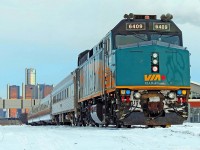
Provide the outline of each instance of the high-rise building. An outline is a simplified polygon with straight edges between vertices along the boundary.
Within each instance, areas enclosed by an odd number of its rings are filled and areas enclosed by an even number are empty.
[[[23,95],[21,96],[27,100],[31,100],[31,101],[35,99],[37,99],[37,95],[36,91],[37,93],[36,85],[32,85],[28,84],[30,85],[23,85],[25,86],[21,88],[26,91],[24,92],[25,91],[21,92],[25,94]],[[25,108],[27,109],[23,109],[23,113],[29,113],[29,109]]]
[[[6,116],[6,110],[4,109],[0,109],[0,118],[5,118]],[[0,99],[1,100],[2,100],[1,96]]]
[[[25,71],[25,84],[22,83],[22,99],[27,99],[28,101],[28,99],[33,101],[33,105],[35,101],[35,100],[44,98],[45,97],[49,94],[50,94],[53,88],[53,85],[37,84],[36,86],[36,70],[32,68],[26,68]],[[29,109],[23,109],[23,113],[28,113],[29,111]]]
[[[20,97],[20,86],[12,85],[11,87],[8,83],[7,88],[7,99],[12,99],[10,100],[14,99],[13,100],[21,98]],[[18,117],[21,113],[21,109],[11,108],[9,110],[9,116],[10,118],[14,118]]]
[[[21,85],[23,86],[22,89],[26,91],[24,92],[25,91],[21,92],[25,94],[22,94],[22,97],[28,100],[28,99],[33,101],[34,104],[34,100],[41,99],[45,97],[49,94],[50,94],[53,88],[53,85],[38,84],[36,85]],[[23,112],[28,113],[29,111],[29,109],[25,109],[24,111],[23,109]]]
[[[41,99],[45,97],[49,94],[50,94],[53,89],[53,85],[39,84],[35,85],[24,85],[25,92],[21,92],[24,93],[25,93],[24,96],[25,99],[31,99],[29,100],[34,99]]]
[[[37,86],[35,85],[25,85],[25,99],[31,99],[29,100],[34,99],[38,99],[37,92]]]
[[[37,86],[38,90],[37,94],[38,92],[38,99],[41,99],[45,97],[51,93],[53,89],[53,85],[39,84]]]
[[[36,85],[36,70],[32,68],[26,68],[25,71],[25,85]]]
[[[53,89],[53,85],[45,85],[44,92],[44,97],[43,98],[50,94],[51,93]]]

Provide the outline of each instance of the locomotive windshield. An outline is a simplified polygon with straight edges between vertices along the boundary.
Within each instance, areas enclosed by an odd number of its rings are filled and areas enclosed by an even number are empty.
[[[132,44],[141,42],[149,40],[148,39],[147,34],[136,34],[132,35],[116,35],[116,45],[117,47],[120,46]]]
[[[170,35],[158,34],[156,33],[151,35],[151,40],[155,40],[168,43],[178,45],[180,45],[180,41],[178,36],[176,35]]]
[[[145,41],[148,41],[155,40],[168,43],[177,45],[181,45],[180,43],[180,39],[178,35],[167,34],[157,33],[152,33],[148,35],[149,34],[137,34],[135,33],[131,35],[116,35],[115,38],[116,47],[122,46],[129,45]]]

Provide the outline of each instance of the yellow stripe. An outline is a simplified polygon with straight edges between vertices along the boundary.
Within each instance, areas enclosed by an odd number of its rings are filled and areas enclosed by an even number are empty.
[[[94,94],[93,94],[84,98],[82,98],[77,102],[82,102],[93,98],[96,97],[100,96],[104,93],[100,92],[99,92]]]
[[[103,95],[103,93],[101,92],[97,92],[99,93],[92,94],[89,96],[83,98],[78,101],[78,102],[82,102],[96,97]],[[114,89],[116,88],[111,88],[113,89],[109,89],[104,92],[109,93],[110,93],[116,90]]]
[[[116,86],[117,89],[124,89],[139,90],[171,90],[186,89],[191,89],[191,87],[189,86]]]
[[[116,90],[114,89],[116,88],[111,88],[113,89],[108,89],[107,88],[106,93],[110,93]]]
[[[117,86],[114,88],[106,90],[106,93],[109,93],[115,91],[115,89],[124,89],[139,90],[177,90],[182,89],[189,90],[192,88],[188,86]],[[102,95],[103,93],[101,92],[97,92],[99,93],[91,94],[91,95],[80,99],[78,102],[82,102],[88,100]]]

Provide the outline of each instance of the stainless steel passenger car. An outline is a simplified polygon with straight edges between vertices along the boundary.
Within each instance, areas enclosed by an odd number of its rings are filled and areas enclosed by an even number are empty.
[[[76,86],[76,71],[75,71],[65,78],[59,83],[55,86],[51,94],[52,98],[52,111],[53,121],[57,124],[68,124],[72,123],[72,116],[74,116],[75,109],[77,104],[77,100],[75,100]]]
[[[32,107],[29,114],[28,119],[28,123],[31,124],[50,124],[52,123],[51,108],[51,95],[49,95],[44,98],[40,100],[39,104]]]

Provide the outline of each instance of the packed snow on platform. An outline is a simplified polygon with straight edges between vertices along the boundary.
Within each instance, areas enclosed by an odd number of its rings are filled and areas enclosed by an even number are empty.
[[[150,128],[134,127],[130,129],[122,128],[119,129],[111,127],[107,128],[81,127],[59,126],[0,126],[0,149],[3,150],[82,150],[103,150],[101,149],[110,150],[112,149],[117,150],[134,150],[132,149],[141,150],[161,150],[159,149],[168,150],[200,150],[200,124],[195,124],[187,123],[182,125],[177,126],[173,126],[169,128]]]

